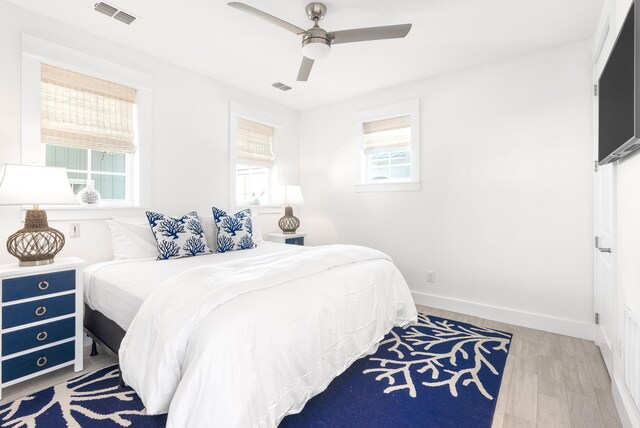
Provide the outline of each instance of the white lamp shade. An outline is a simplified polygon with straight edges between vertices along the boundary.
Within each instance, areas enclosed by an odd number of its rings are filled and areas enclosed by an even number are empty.
[[[304,200],[302,194],[300,186],[290,185],[284,185],[277,188],[274,195],[274,203],[281,205],[299,205],[304,204]]]
[[[313,42],[304,45],[302,49],[303,55],[304,56],[310,59],[316,60],[328,57],[331,52],[331,48],[328,44],[324,43],[313,43]]]
[[[0,205],[74,205],[79,204],[71,188],[65,168],[50,167],[33,165],[27,165],[5,164],[0,181]]]

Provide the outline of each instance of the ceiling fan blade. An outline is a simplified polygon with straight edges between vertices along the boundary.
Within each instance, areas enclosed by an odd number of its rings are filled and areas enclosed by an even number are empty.
[[[304,56],[299,70],[299,72],[297,77],[297,81],[307,81],[309,77],[312,67],[315,61]]]
[[[231,2],[227,4],[232,7],[255,16],[276,25],[297,35],[306,33],[306,30],[294,25],[274,16],[253,7],[243,3],[239,2]]]
[[[332,39],[332,44],[348,43],[366,41],[387,39],[404,38],[409,32],[413,24],[403,24],[399,25],[395,25],[365,28],[346,30],[327,33]]]

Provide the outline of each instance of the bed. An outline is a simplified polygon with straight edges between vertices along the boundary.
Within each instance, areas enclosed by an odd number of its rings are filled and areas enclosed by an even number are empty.
[[[413,322],[418,317],[411,295],[402,276],[387,256],[374,250],[352,246],[301,247],[263,242],[255,249],[158,262],[151,258],[107,262],[89,266],[84,274],[87,332],[119,354],[124,381],[134,388],[143,401],[149,414],[168,413],[168,426],[173,427],[223,426],[228,427],[275,427],[285,415],[300,412],[306,401],[323,390],[356,359],[375,352],[377,344],[392,327]]]

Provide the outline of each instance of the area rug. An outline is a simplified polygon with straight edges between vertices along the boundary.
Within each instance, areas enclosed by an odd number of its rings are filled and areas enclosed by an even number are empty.
[[[405,328],[395,328],[384,338],[375,354],[360,359],[332,382],[326,390],[308,402],[301,413],[286,417],[279,426],[285,428],[328,427],[373,427],[377,428],[424,427],[489,428],[491,424],[512,334],[419,313],[419,323]],[[7,404],[0,407],[0,426],[12,428],[56,427],[165,427],[166,416],[146,416],[142,402],[132,389],[119,386],[118,366],[114,365],[79,377]]]

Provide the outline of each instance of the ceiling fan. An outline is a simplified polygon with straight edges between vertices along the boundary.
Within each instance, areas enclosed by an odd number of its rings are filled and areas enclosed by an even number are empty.
[[[325,17],[327,9],[324,4],[316,2],[308,4],[305,9],[308,18],[314,22],[314,26],[306,30],[246,4],[238,2],[229,2],[229,6],[258,17],[274,24],[297,35],[302,35],[302,48],[303,58],[297,78],[298,81],[307,81],[315,60],[327,57],[331,51],[331,45],[336,44],[387,39],[404,38],[410,31],[412,24],[407,24],[373,27],[328,32],[320,27],[317,23]]]

